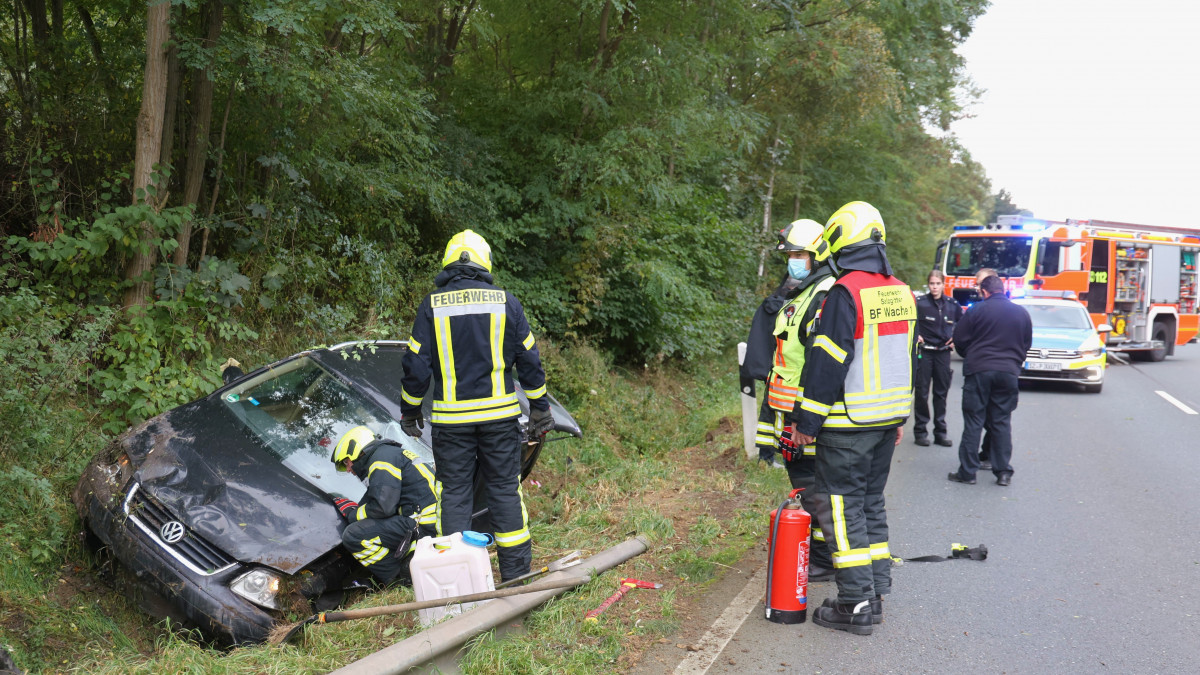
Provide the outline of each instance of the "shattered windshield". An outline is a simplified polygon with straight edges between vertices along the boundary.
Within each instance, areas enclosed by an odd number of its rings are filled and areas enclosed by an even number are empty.
[[[1027,236],[1017,237],[951,237],[947,259],[946,274],[954,276],[974,276],[981,268],[994,268],[1001,277],[1015,277],[1024,276],[1029,268],[1032,238]]]
[[[347,430],[360,425],[367,426],[377,435],[395,440],[427,461],[433,462],[429,448],[401,431],[399,423],[371,400],[343,382],[307,356],[286,362],[244,382],[224,394],[223,402],[268,448],[287,467],[326,493],[356,498],[364,492],[365,485],[351,473],[337,472],[330,456],[337,441]]]

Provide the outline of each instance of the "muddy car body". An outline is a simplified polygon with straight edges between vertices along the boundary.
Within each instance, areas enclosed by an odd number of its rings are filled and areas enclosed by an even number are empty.
[[[308,611],[310,602],[323,608],[340,602],[345,585],[363,570],[340,546],[343,522],[332,505],[331,494],[358,500],[366,486],[349,474],[337,472],[329,459],[333,445],[344,431],[360,424],[400,442],[432,464],[428,424],[421,439],[408,438],[399,429],[402,342],[351,343],[301,353],[229,380],[213,393],[162,414],[126,432],[90,461],[72,496],[92,544],[131,573],[142,609],[198,627],[205,636],[223,645],[262,642],[285,610]],[[521,478],[530,474],[545,441],[581,435],[578,426],[561,405],[551,399],[556,426],[543,442],[525,444]],[[486,511],[477,517],[477,525],[486,529]],[[527,400],[520,393],[522,412],[528,414]]]

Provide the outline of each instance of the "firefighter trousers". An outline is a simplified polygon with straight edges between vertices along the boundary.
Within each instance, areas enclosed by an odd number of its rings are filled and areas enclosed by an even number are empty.
[[[438,512],[438,531],[444,535],[471,529],[476,472],[480,476],[496,541],[498,565],[502,582],[530,572],[531,544],[527,512],[523,501],[520,482],[522,443],[522,432],[516,418],[501,421],[474,425],[434,425],[432,430],[436,477],[443,487]]]
[[[418,525],[412,518],[400,514],[389,518],[360,520],[349,523],[342,533],[342,545],[381,583],[388,583],[407,568],[406,560],[417,538],[435,535],[434,527]]]
[[[884,494],[898,429],[883,430],[823,431],[817,436],[816,475],[816,518],[822,525],[833,562],[839,602],[857,603],[891,591],[890,556]]]

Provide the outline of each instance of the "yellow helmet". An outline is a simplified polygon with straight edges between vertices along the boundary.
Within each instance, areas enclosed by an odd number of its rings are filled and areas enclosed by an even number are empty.
[[[823,238],[829,245],[831,253],[837,253],[844,249],[874,243],[885,243],[886,231],[880,212],[869,204],[862,201],[854,201],[843,206],[830,217],[824,230]]]
[[[335,447],[330,460],[337,465],[339,470],[342,470],[342,462],[347,459],[354,461],[359,457],[363,448],[368,444],[376,440],[376,436],[367,426],[357,426],[346,432],[339,440]]]
[[[830,255],[829,244],[822,238],[825,228],[817,222],[809,219],[801,219],[792,222],[778,233],[779,242],[776,246],[776,250],[785,252],[802,250],[810,252],[817,263],[825,260]]]
[[[451,264],[461,262],[477,267],[490,273],[492,267],[490,247],[483,237],[469,229],[455,234],[447,244],[442,261],[443,268]]]

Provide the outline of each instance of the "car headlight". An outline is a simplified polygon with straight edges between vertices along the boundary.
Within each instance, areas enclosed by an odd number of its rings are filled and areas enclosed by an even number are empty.
[[[231,583],[229,588],[236,594],[260,606],[270,609],[282,609],[278,599],[278,594],[280,587],[280,579],[277,575],[262,569],[254,569],[240,576]]]
[[[1091,358],[1098,357],[1103,351],[1103,347],[1097,335],[1092,335],[1083,342],[1079,349],[1082,357]]]

